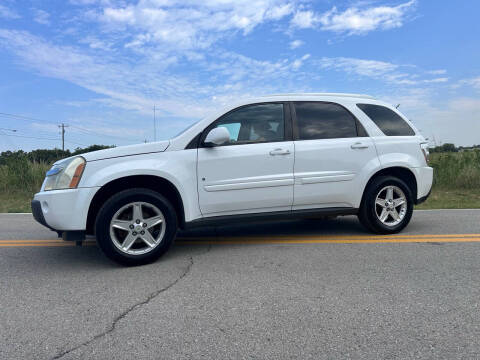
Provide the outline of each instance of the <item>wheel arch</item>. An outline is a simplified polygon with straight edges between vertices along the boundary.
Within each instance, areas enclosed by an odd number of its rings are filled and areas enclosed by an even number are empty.
[[[113,195],[123,190],[134,188],[146,188],[157,192],[169,200],[173,207],[175,208],[180,228],[183,228],[185,224],[185,213],[184,204],[180,192],[174,184],[168,180],[162,177],[151,175],[131,175],[112,180],[101,187],[95,194],[89,206],[87,218],[86,230],[87,234],[94,234],[94,224],[99,211],[103,204]]]
[[[363,202],[366,190],[372,182],[375,179],[380,176],[392,176],[396,177],[405,182],[411,191],[416,205],[417,201],[418,187],[416,177],[413,171],[408,168],[399,166],[392,166],[379,170],[372,175],[364,188],[362,196],[362,204]]]

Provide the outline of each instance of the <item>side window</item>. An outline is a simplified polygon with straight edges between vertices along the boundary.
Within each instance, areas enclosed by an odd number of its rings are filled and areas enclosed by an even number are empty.
[[[375,123],[385,135],[390,136],[412,136],[416,134],[404,119],[403,119],[396,113],[390,109],[384,106],[377,105],[371,104],[357,104],[358,107]]]
[[[235,110],[223,116],[216,122],[214,127],[224,127],[230,132],[230,141],[229,145],[268,142],[284,141],[284,133],[285,125],[283,103],[270,103],[268,104],[258,104],[245,106]]]
[[[357,128],[356,119],[344,108],[338,104],[318,102],[295,102],[294,105],[296,114],[299,140],[325,139],[357,137]]]

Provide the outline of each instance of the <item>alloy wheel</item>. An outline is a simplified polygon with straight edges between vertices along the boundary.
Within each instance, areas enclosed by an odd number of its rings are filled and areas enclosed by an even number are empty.
[[[381,189],[378,193],[375,200],[375,212],[378,219],[385,225],[391,227],[395,226],[402,222],[407,212],[407,200],[403,190],[396,186],[390,185]]]
[[[165,234],[166,224],[165,218],[163,214],[155,205],[145,202],[134,202],[121,207],[114,215],[110,223],[110,236],[115,246],[124,253],[131,255],[139,255],[147,253],[156,248],[162,241]]]

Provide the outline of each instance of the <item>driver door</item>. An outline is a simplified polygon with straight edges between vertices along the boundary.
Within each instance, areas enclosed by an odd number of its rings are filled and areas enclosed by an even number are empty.
[[[293,188],[294,146],[291,136],[291,125],[288,106],[281,103],[263,103],[249,105],[238,108],[226,114],[212,124],[202,135],[198,152],[197,179],[200,210],[204,216],[218,216],[235,214],[290,210],[293,203]],[[224,126],[230,132],[230,141],[223,145],[212,147],[202,146],[203,140],[212,128]]]

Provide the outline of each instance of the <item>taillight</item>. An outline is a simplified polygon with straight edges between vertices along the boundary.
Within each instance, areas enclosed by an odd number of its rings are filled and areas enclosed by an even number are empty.
[[[429,153],[428,148],[424,147],[421,144],[421,149],[425,159],[427,166],[429,163]]]

